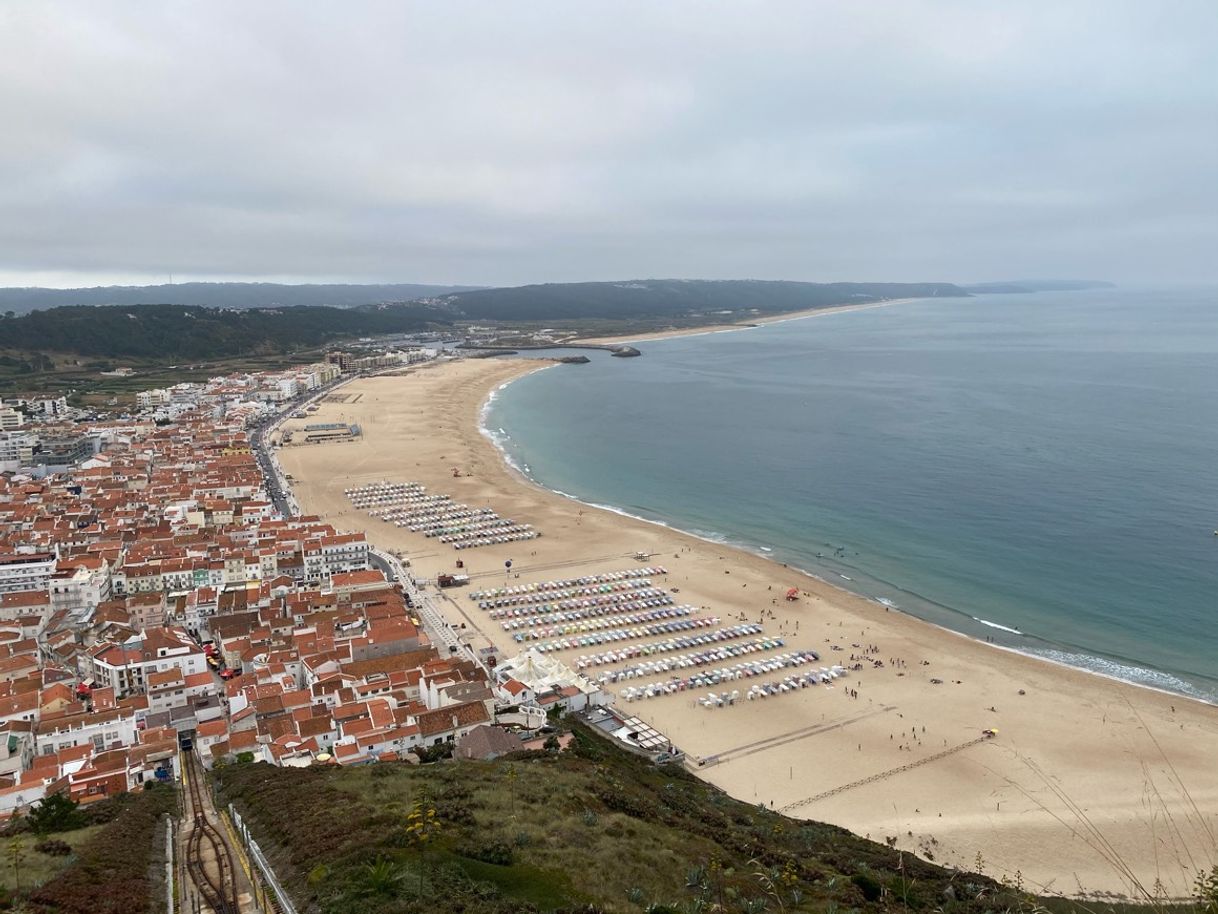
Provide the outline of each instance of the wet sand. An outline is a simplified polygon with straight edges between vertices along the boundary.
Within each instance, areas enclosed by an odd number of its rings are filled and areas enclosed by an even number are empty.
[[[707,688],[619,705],[660,729],[693,759],[710,760],[697,773],[737,797],[844,827],[946,864],[984,872],[995,877],[1019,873],[1029,889],[1065,894],[1108,892],[1138,896],[1117,858],[1150,890],[1158,878],[1173,897],[1187,893],[1196,869],[1215,863],[1218,816],[1218,708],[1019,655],[940,629],[752,554],[579,503],[541,489],[512,470],[477,427],[480,408],[492,389],[545,363],[513,359],[442,362],[346,385],[308,421],[357,421],[365,433],[357,443],[286,447],[279,454],[303,510],[325,516],[341,529],[364,530],[378,547],[405,551],[417,576],[433,576],[463,560],[476,589],[638,567],[635,552],[647,552],[670,573],[656,585],[680,590],[672,596],[734,625],[741,616],[786,639],[785,651],[811,647],[824,665],[863,662],[863,669],[836,683],[718,709],[696,704]],[[534,526],[544,534],[536,540],[462,551],[375,519],[350,506],[343,489],[380,480],[423,483],[429,490]],[[465,623],[475,646],[496,643],[511,655],[520,647],[461,590],[449,590],[441,601],[452,622]],[[566,663],[603,647],[558,652]],[[790,586],[802,593],[795,603],[782,598]],[[785,672],[736,684],[782,679]],[[987,727],[999,730],[993,739],[980,738]],[[631,679],[634,686],[668,678]],[[559,365],[546,370],[577,371],[580,367]]]

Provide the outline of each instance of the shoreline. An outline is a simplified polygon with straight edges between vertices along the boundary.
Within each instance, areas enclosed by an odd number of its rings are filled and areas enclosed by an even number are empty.
[[[495,448],[505,465],[520,482],[588,508],[607,511],[628,519],[670,530],[720,548],[736,550],[779,565],[819,582],[824,586],[858,598],[884,605],[876,598],[844,586],[813,570],[789,563],[782,563],[771,555],[758,552],[762,547],[734,541],[726,534],[719,533],[720,539],[683,528],[672,522],[644,517],[617,506],[584,500],[573,494],[550,488],[531,476],[508,451],[503,442],[487,425],[490,409],[500,393],[523,378],[559,364],[539,365],[496,386],[486,396],[479,407],[478,430]],[[1210,698],[1110,673],[1036,653],[1030,648],[984,641],[972,634],[932,620],[898,606],[889,606],[890,610],[946,633],[963,637],[980,646],[1000,649],[1028,659],[1077,671],[1136,688],[1143,689],[1217,709],[1218,698]],[[1189,674],[1155,668],[1133,658],[1113,657],[1079,646],[1059,643],[974,616],[966,610],[940,603],[896,585],[891,585],[919,599],[931,603],[949,612],[1003,632],[1043,642],[1047,649],[1109,663],[1136,671],[1172,677],[1184,685],[1201,690],[1186,678]],[[804,319],[826,313],[823,309],[804,316],[779,319],[770,323]],[[748,325],[731,328],[705,331],[716,333],[753,329]],[[904,303],[915,299],[901,299],[862,307]],[[833,313],[860,308],[850,306],[844,309],[833,309]]]
[[[587,501],[569,493],[547,487],[524,471],[506,451],[500,441],[480,423],[480,430],[501,453],[505,464],[520,481],[588,508],[607,511],[637,522],[651,524],[704,542],[715,547],[744,552],[812,579],[827,587],[859,599],[867,600],[908,618],[948,634],[964,638],[979,646],[1006,651],[1020,657],[1099,677],[1106,680],[1218,709],[1218,701],[1108,673],[1038,654],[1027,649],[981,640],[973,635],[922,617],[899,606],[889,606],[868,595],[841,585],[812,570],[789,563],[781,563],[770,555],[760,553],[748,545],[735,542],[722,533],[720,539],[685,529],[671,522],[643,517],[616,506]],[[1138,660],[1109,657],[1096,652],[1087,653],[1087,648],[1073,648],[1079,655],[1114,663],[1137,670],[1171,676],[1178,679],[1182,674],[1146,666],[1133,666]],[[970,615],[964,610],[937,603],[949,611],[1010,634],[1026,637],[1034,637],[1065,653],[1073,646],[1062,645]],[[496,393],[508,387],[511,381],[497,387]],[[484,404],[489,405],[494,398],[488,397]]]
[[[882,605],[738,546],[702,539],[668,525],[587,504],[544,488],[504,460],[480,413],[497,392],[520,376],[548,366],[523,359],[448,362],[352,385],[360,403],[327,403],[324,415],[364,421],[365,439],[341,448],[286,448],[279,452],[305,510],[327,517],[341,529],[364,529],[378,546],[406,550],[417,575],[452,568],[453,551],[353,511],[341,493],[345,484],[379,479],[416,480],[468,503],[485,502],[541,530],[544,536],[521,547],[491,547],[460,553],[470,573],[491,585],[509,556],[521,583],[562,570],[563,577],[637,565],[631,554],[644,549],[669,568],[665,590],[679,584],[679,601],[700,605],[730,625],[743,613],[755,621],[761,603],[766,634],[785,638],[788,650],[815,646],[826,663],[845,662],[851,638],[878,644],[886,663],[851,675],[836,691],[825,686],[736,708],[708,709],[677,695],[632,703],[628,709],[665,733],[692,757],[720,759],[697,775],[745,801],[766,802],[799,816],[829,822],[967,871],[981,852],[993,873],[1022,872],[1029,885],[1055,894],[1075,894],[1077,880],[1090,892],[1136,893],[1085,839],[1087,829],[1053,791],[1067,791],[1149,884],[1161,877],[1173,895],[1187,893],[1189,881],[1169,863],[1173,850],[1149,822],[1143,797],[1149,778],[1168,813],[1184,823],[1194,815],[1162,770],[1166,758],[1203,809],[1218,808],[1210,761],[1218,751],[1218,720],[1211,705],[990,644]],[[521,649],[461,593],[442,592],[444,613],[510,655]],[[798,603],[763,607],[766,598],[793,584],[802,592]],[[950,749],[990,725],[1000,728],[1000,736],[970,748]],[[1189,840],[1198,861],[1215,853]],[[836,785],[846,785],[841,795],[815,796]],[[842,643],[840,659],[826,645]]]

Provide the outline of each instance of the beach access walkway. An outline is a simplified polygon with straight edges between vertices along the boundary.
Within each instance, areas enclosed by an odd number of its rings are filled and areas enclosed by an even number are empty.
[[[702,759],[699,767],[726,764],[759,752],[765,751],[820,734],[840,729],[878,714],[890,712],[896,709],[896,705],[884,705],[846,719],[824,724],[818,724],[731,748]]]
[[[985,735],[949,748],[928,757],[869,776],[865,778],[836,787],[786,805],[780,808],[779,812],[786,813],[847,791],[880,781],[945,758],[990,740],[991,736]]]

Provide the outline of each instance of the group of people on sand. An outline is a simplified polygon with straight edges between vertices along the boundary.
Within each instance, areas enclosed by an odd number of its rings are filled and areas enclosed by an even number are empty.
[[[923,724],[920,734],[916,726],[910,728],[910,734],[907,742],[905,732],[902,733],[903,742],[897,746],[899,751],[913,751],[913,746],[915,741],[920,748],[922,745],[921,734],[925,734],[926,729]],[[895,735],[890,733],[890,740],[895,740]]]

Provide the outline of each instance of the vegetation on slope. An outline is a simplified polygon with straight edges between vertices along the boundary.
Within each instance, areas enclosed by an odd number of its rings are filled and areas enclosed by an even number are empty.
[[[656,768],[577,726],[575,749],[564,753],[522,753],[490,763],[467,762],[420,766],[390,762],[359,768],[275,769],[265,765],[233,766],[217,774],[223,797],[236,803],[304,911],[320,914],[571,911],[591,912],[806,911],[874,911],[906,908],[955,914],[1016,908],[1025,896],[984,877],[954,873],[831,826],[799,821],[731,799],[677,767]]]
[[[203,359],[257,353],[286,352],[344,337],[417,331],[452,322],[448,314],[423,305],[401,305],[354,310],[319,307],[300,307],[277,309],[226,310],[168,305],[142,305],[118,308],[64,307],[0,320],[0,349],[67,353],[106,358]]]
[[[177,813],[177,792],[172,786],[158,785],[147,790],[116,796],[81,809],[63,796],[51,797],[36,806],[31,816],[14,820],[5,830],[2,844],[7,873],[6,887],[0,891],[5,900],[16,901],[18,908],[40,914],[123,914],[164,911],[164,815]]]
[[[752,310],[771,314],[899,298],[965,296],[969,293],[950,283],[819,283],[743,280],[640,280],[623,282],[596,282],[538,285],[469,291],[444,296],[438,300],[469,320],[529,320],[616,319],[636,317],[673,317],[695,312],[707,315],[718,311],[741,312]]]
[[[477,287],[416,284],[302,284],[190,282],[145,286],[114,286],[68,289],[32,288],[0,288],[0,312],[11,311],[22,313],[32,310],[71,306],[129,306],[152,303],[201,306],[216,308],[251,308],[313,306],[350,307],[383,302],[400,302],[466,290]]]
[[[598,322],[677,320],[694,324],[743,318],[754,312],[770,314],[903,297],[967,295],[951,284],[806,283],[746,281],[647,281],[619,283],[578,283],[462,292],[418,302],[367,305],[350,309],[315,306],[234,309],[170,304],[145,304],[110,307],[79,305],[53,308],[0,319],[0,352],[10,368],[25,375],[50,370],[47,353],[97,358],[172,361],[213,359],[289,352],[351,337],[412,332],[451,325],[459,320]]]

